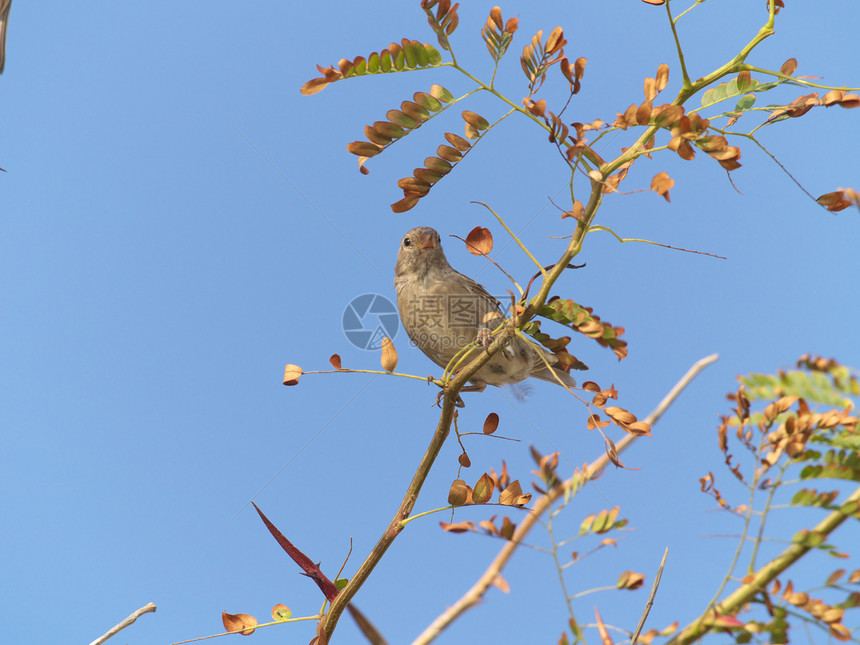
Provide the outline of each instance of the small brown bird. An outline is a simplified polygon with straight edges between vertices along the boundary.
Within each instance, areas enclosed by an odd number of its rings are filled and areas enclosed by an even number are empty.
[[[419,227],[411,230],[403,237],[398,254],[394,281],[401,321],[410,339],[429,359],[444,368],[458,352],[474,341],[488,346],[491,332],[499,326],[505,318],[498,301],[479,284],[450,266],[442,249],[439,233],[431,227]],[[553,353],[531,344],[519,337],[512,337],[506,347],[494,355],[470,380],[476,390],[481,391],[489,384],[498,386],[517,383],[531,376],[558,384],[559,378],[566,386],[576,386],[575,380],[560,367],[548,368],[541,356],[552,366],[558,365],[558,359]],[[476,358],[478,352],[473,350],[466,361]]]

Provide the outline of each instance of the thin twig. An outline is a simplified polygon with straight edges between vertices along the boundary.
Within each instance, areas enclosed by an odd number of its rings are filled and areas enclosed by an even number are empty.
[[[475,584],[458,601],[439,616],[414,640],[412,645],[428,645],[449,625],[466,611],[477,604],[510,559],[520,544],[555,500],[564,496],[567,490],[576,490],[585,482],[592,479],[610,463],[609,457],[605,452],[582,471],[578,471],[561,485],[554,488],[547,494],[537,499],[531,512],[517,528],[510,540],[504,545],[488,568]],[[683,390],[703,369],[717,360],[718,356],[713,354],[696,362],[664,398],[644,421],[652,426],[664,413]],[[640,436],[629,434],[616,443],[616,450],[619,454]]]
[[[515,279],[494,260],[486,253],[483,252],[477,247],[461,237],[457,235],[450,235],[453,237],[465,243],[470,253],[483,257],[490,262],[506,276],[517,288],[522,295],[522,289]]]
[[[630,640],[631,645],[635,645],[652,607],[653,603],[662,575],[668,555],[668,547],[666,547],[648,599],[645,608],[638,624]]]
[[[150,602],[146,605],[138,609],[103,635],[92,642],[90,645],[100,645],[119,632],[132,624],[143,614],[157,611],[156,610],[156,605]]]

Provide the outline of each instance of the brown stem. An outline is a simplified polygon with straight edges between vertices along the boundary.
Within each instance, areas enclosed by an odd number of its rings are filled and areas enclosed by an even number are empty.
[[[636,645],[637,641],[647,619],[653,604],[666,562],[668,554],[668,547],[666,547],[659,567],[652,586],[644,611],[630,640],[630,645]]]
[[[156,606],[153,602],[148,604],[138,609],[103,635],[92,642],[90,645],[100,645],[119,632],[132,624],[143,614],[156,611]]]
[[[409,517],[425,480],[449,433],[457,395],[449,393],[445,396],[437,428],[400,505],[394,517],[368,556],[350,580],[333,601],[329,610],[321,620],[321,627],[325,634],[328,643],[341,615],[351,600],[364,583],[389,547],[403,529],[402,522]]]

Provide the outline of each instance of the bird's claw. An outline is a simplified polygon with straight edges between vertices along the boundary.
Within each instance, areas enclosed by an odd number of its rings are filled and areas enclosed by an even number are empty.
[[[446,394],[446,389],[444,386],[437,394],[436,400],[434,405],[437,407],[441,407],[441,403],[442,399]],[[460,408],[464,408],[465,404],[460,396],[458,395],[455,402],[455,407]]]
[[[439,384],[432,375],[427,377],[428,384],[433,383],[437,384],[440,388],[440,390],[437,394],[436,400],[434,404],[437,407],[441,407],[442,398],[446,395],[447,391],[447,384]],[[461,397],[458,395],[454,405],[459,408],[466,407]]]

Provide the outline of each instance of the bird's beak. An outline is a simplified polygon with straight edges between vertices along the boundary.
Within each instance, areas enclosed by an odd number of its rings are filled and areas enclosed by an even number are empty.
[[[435,235],[432,232],[423,234],[419,237],[418,244],[419,248],[423,249],[434,248],[436,247]]]

